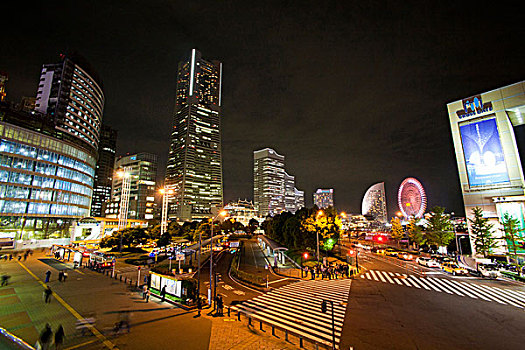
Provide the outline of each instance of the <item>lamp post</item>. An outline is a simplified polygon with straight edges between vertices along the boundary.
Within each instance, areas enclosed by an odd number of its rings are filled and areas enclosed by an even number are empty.
[[[212,286],[213,279],[213,222],[220,216],[224,217],[227,215],[227,211],[223,210],[221,210],[211,221],[211,228],[210,249],[210,276],[208,292],[209,299],[208,304],[211,305],[212,299],[212,291],[215,292],[215,290]]]
[[[462,236],[457,238],[459,252],[461,256],[462,254],[461,243],[461,239],[466,237],[467,236]]]
[[[319,243],[319,229],[316,229],[316,233],[317,247],[317,257],[318,265],[320,264],[320,260]],[[321,210],[320,209],[317,213],[316,218],[316,222],[318,218],[324,215],[324,212]]]
[[[117,171],[117,176],[122,179],[120,202],[119,207],[120,207],[118,219],[118,231],[120,231],[120,235],[119,252],[122,252],[122,241],[123,235],[121,231],[122,229],[126,228],[127,224],[128,209],[131,183],[131,167],[124,167],[123,170]]]

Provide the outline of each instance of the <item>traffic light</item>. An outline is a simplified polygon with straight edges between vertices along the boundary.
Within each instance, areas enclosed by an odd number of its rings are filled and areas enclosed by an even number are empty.
[[[309,257],[309,255],[306,251],[303,255],[303,257],[306,261]]]
[[[382,236],[378,236],[377,239],[378,242],[382,242],[383,241],[383,237]]]
[[[327,311],[327,303],[324,299],[321,304],[321,311],[324,313],[328,312]]]
[[[354,250],[349,250],[349,255],[352,255],[350,256],[354,255]]]

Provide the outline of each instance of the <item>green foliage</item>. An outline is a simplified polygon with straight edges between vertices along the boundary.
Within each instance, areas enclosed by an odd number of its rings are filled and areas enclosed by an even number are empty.
[[[477,252],[482,253],[484,257],[492,253],[492,249],[497,247],[498,244],[496,239],[491,232],[494,224],[489,223],[489,218],[483,218],[483,212],[481,208],[476,207],[471,210],[475,218],[469,220],[471,224],[471,230],[473,238],[473,242]]]
[[[148,233],[145,229],[137,227],[133,228],[126,228],[119,231],[114,232],[111,236],[106,237],[101,240],[100,246],[104,248],[114,248],[119,247],[122,236],[122,245],[130,248],[139,244],[145,244],[149,239]]]
[[[421,226],[418,225],[419,221],[419,219],[413,218],[411,218],[408,224],[407,231],[409,239],[409,241],[414,243],[418,246],[420,246],[426,243],[426,238],[424,234],[423,233]]]
[[[431,209],[431,214],[428,220],[425,228],[426,232],[426,236],[429,244],[433,244],[439,247],[442,246],[447,246],[450,241],[454,239],[454,234],[452,224],[449,217],[445,213],[444,215],[445,208],[437,206]]]
[[[252,218],[251,218],[249,222],[247,228],[246,226],[247,231],[246,231],[247,233],[254,234],[258,227],[259,227],[259,223],[256,219]]]
[[[513,258],[514,261],[517,268],[518,274],[520,274],[521,269],[519,268],[517,251],[520,246],[518,239],[520,238],[519,233],[522,229],[520,227],[519,221],[515,218],[510,215],[507,211],[503,216],[502,220],[503,230],[506,239],[509,245],[508,253],[507,255]]]
[[[394,240],[399,241],[404,237],[404,232],[400,219],[397,217],[393,217],[391,220],[391,235]]]

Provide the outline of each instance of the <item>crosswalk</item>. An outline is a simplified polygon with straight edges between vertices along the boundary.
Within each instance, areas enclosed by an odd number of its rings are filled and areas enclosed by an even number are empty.
[[[334,306],[335,343],[337,348],[341,335],[346,309],[346,305],[350,290],[351,280],[318,280],[297,282],[276,289],[268,293],[254,298],[232,307],[233,310],[239,311],[251,317],[255,320],[270,324],[296,335],[306,338],[315,343],[329,347],[332,345],[332,311],[330,302],[327,303],[327,312],[323,313],[321,309],[322,300],[332,301]]]
[[[417,277],[419,276],[376,270],[369,270],[360,276],[361,278],[375,281],[420,289],[425,290],[439,292],[465,297],[514,306],[520,308],[525,308],[525,292],[488,286],[482,284],[465,282],[447,278]]]

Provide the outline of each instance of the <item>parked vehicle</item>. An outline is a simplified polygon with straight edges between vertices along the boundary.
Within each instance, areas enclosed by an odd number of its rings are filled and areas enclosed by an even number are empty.
[[[391,248],[389,248],[385,250],[384,254],[387,256],[393,256],[397,257],[397,256],[399,252],[399,251],[396,250]]]
[[[481,275],[482,276],[486,278],[497,278],[501,277],[501,274],[496,264],[479,264],[478,266],[478,270]]]
[[[403,252],[399,252],[397,255],[398,259],[409,261],[415,260],[414,259],[414,255],[410,254],[412,253]]]

